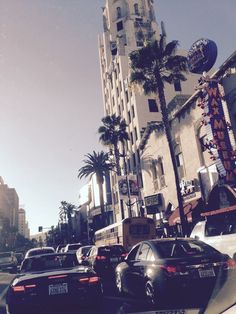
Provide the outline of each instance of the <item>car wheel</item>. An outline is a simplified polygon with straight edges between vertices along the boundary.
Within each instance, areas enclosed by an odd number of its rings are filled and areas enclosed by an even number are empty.
[[[152,283],[149,281],[148,281],[145,286],[145,292],[146,298],[148,302],[149,303],[153,305],[156,305],[157,303],[156,293]]]
[[[116,273],[116,284],[117,292],[120,294],[124,293],[123,292],[122,284],[121,275],[120,273]]]

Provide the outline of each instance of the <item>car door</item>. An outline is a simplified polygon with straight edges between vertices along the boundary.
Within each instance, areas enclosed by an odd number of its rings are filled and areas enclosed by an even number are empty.
[[[139,248],[135,257],[135,259],[132,264],[132,267],[130,267],[129,272],[129,289],[133,294],[137,295],[142,294],[143,290],[144,282],[144,275],[146,268],[147,260],[147,256],[150,249],[150,246],[146,243],[142,243]]]

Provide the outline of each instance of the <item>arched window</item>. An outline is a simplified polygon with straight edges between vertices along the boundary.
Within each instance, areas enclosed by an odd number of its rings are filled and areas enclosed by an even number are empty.
[[[137,15],[139,15],[139,10],[137,2],[135,5],[134,3],[134,13]]]
[[[118,6],[116,10],[117,12],[117,19],[121,18],[121,8],[119,7]]]

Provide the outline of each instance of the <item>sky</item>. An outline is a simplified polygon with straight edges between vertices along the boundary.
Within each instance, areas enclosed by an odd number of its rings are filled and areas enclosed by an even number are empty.
[[[78,170],[83,164],[84,154],[105,149],[99,144],[97,131],[103,116],[103,103],[100,76],[98,48],[98,34],[102,34],[102,12],[101,7],[105,5],[105,0],[0,0],[0,175],[8,186],[16,189],[21,207],[25,208],[31,234],[36,233],[39,225],[46,228],[57,224],[60,201],[66,201],[78,206],[79,189],[87,182],[77,178]],[[164,20],[168,41],[179,39],[180,48],[188,50],[195,41],[201,38],[208,38],[214,40],[218,47],[218,56],[215,67],[220,66],[235,50],[236,27],[235,22],[236,0],[154,0],[156,18],[158,23]]]

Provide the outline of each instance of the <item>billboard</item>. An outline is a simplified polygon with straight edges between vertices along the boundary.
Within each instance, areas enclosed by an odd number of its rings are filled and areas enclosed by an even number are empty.
[[[121,200],[127,200],[130,198],[137,198],[139,194],[138,184],[136,176],[132,175],[127,175],[129,176],[119,176],[118,179],[118,187],[119,195]]]

